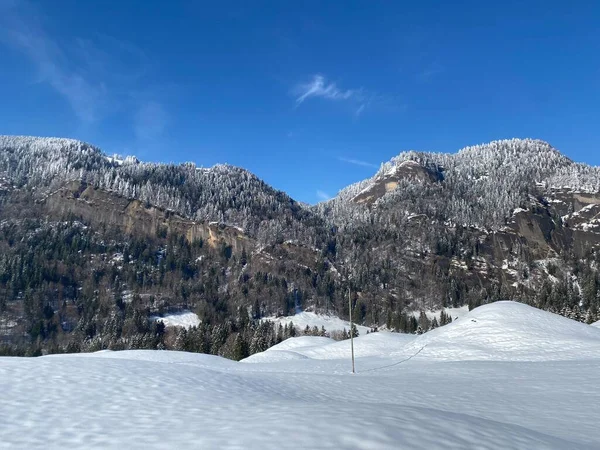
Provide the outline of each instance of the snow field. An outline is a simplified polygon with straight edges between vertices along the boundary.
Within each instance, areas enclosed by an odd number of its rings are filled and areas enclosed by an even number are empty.
[[[600,370],[600,330],[516,303],[501,302],[478,308],[456,322],[418,337],[375,332],[355,339],[357,375],[350,374],[349,342],[309,336],[292,338],[241,363],[207,355],[160,351],[101,352],[87,355],[61,355],[36,358],[0,358],[0,448],[167,448],[284,449],[288,448],[361,449],[600,449],[600,391],[596,385]],[[280,354],[296,355],[286,360]]]
[[[292,316],[278,317],[267,317],[263,319],[273,322],[277,325],[280,324],[284,326],[292,322],[293,322],[294,326],[302,330],[306,329],[307,324],[312,330],[312,327],[317,326],[320,331],[323,326],[327,332],[337,331],[350,330],[350,323],[335,316],[322,315],[311,312],[302,312]],[[365,335],[371,328],[359,325],[356,325],[360,335]]]

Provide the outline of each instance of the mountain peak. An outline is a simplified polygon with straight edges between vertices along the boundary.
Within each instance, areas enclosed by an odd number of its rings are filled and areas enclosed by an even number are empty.
[[[379,171],[372,180],[370,184],[352,199],[353,202],[358,203],[371,204],[378,200],[387,194],[397,189],[399,185],[402,181],[406,181],[420,183],[432,183],[442,179],[441,172],[428,168],[414,160],[405,160],[398,164],[393,165],[389,167],[384,171]]]
[[[70,138],[52,137],[44,137],[20,135],[0,135],[0,148],[28,147],[34,149],[60,149],[78,147],[82,147],[95,148],[95,147],[83,141]]]

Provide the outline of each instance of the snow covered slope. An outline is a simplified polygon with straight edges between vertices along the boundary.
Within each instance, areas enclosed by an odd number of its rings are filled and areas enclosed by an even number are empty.
[[[351,358],[351,344],[349,340],[337,341],[327,338],[306,336],[289,339],[261,353],[255,354],[243,360],[244,363],[269,362],[276,362],[288,359],[300,359],[335,360]],[[415,339],[415,335],[388,333],[371,333],[354,339],[356,357],[388,357],[393,353]]]
[[[159,317],[160,316],[155,316],[151,317],[151,320],[161,321],[167,326],[175,327],[173,326],[188,328],[200,325],[200,320],[196,314],[192,312],[188,311],[182,311],[184,312],[174,313]]]
[[[454,320],[464,316],[469,312],[469,307],[466,305],[460,307],[454,308],[452,307],[448,308],[444,308],[445,313],[449,315]],[[441,314],[441,310],[436,310],[434,311],[426,311],[426,315],[430,321],[435,317],[439,322]],[[419,311],[415,311],[412,313],[414,317],[419,318],[420,313]]]
[[[475,360],[499,360],[522,361],[559,360],[598,358],[600,354],[600,330],[578,322],[519,303],[505,301],[482,306],[464,315],[449,325],[438,328],[420,336],[389,333],[375,333],[361,336],[355,340],[355,354],[359,356],[408,357],[418,353],[419,359],[456,361]],[[350,357],[350,341],[336,342],[326,338],[302,337],[286,341],[262,353],[247,358],[244,362],[273,362],[283,359],[337,359]]]
[[[302,337],[290,339],[256,357],[253,364],[235,362],[208,355],[153,351],[102,352],[85,355],[63,355],[34,358],[0,358],[0,448],[123,448],[284,449],[288,448],[351,449],[600,449],[600,390],[596,387],[600,367],[599,330],[513,303],[505,302],[480,307],[448,326],[419,337],[377,332],[355,339],[357,375],[349,374],[348,343],[317,337]],[[287,352],[291,358],[264,357]],[[428,344],[419,352],[413,351],[422,344]]]
[[[593,322],[595,323],[591,324],[593,327],[597,327],[600,328],[600,321],[596,321],[598,322]]]
[[[263,352],[252,355],[243,362],[259,363],[272,362],[276,362],[294,359],[306,359],[310,358],[304,353],[309,353],[314,349],[318,350],[337,342],[334,340],[326,337],[308,336],[300,336],[302,337],[290,338],[270,348]]]
[[[350,323],[335,316],[323,315],[310,312],[302,312],[292,316],[280,317],[268,317],[264,319],[279,324],[285,325],[293,322],[294,325],[302,330],[308,325],[311,328],[315,326],[320,330],[323,326],[327,332],[337,331],[350,330]],[[371,328],[358,325],[357,328],[360,335],[365,335]]]
[[[477,308],[462,318],[446,326],[431,331],[414,340],[411,344],[402,349],[401,354],[415,352],[421,349],[420,357],[439,360],[508,360],[515,361],[562,360],[596,358],[600,355],[600,330],[572,320],[522,304],[513,302],[497,302]]]

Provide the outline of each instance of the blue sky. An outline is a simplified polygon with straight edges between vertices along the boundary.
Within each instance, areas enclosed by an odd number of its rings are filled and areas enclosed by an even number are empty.
[[[544,139],[575,160],[600,165],[600,28],[600,1],[411,2],[371,1],[323,2],[253,1],[249,2],[61,0],[43,1],[0,0],[0,133],[73,137],[96,144],[108,153],[134,154],[145,160],[171,162],[193,161],[206,167],[221,162],[242,166],[299,200],[311,203],[335,194],[342,187],[372,175],[380,163],[407,149],[453,152],[465,146],[502,138],[529,137]]]

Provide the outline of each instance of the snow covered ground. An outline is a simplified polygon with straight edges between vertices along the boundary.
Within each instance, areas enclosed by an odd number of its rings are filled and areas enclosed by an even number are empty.
[[[302,330],[306,328],[307,324],[310,328],[317,326],[319,330],[324,327],[327,332],[337,331],[350,330],[350,323],[335,316],[323,315],[310,312],[302,312],[292,316],[278,317],[266,317],[262,320],[268,320],[284,326],[292,321],[294,325]],[[368,327],[356,325],[360,335],[364,335],[371,329]]]
[[[194,313],[187,311],[182,311],[182,312],[170,314],[161,317],[157,316],[151,317],[151,320],[162,321],[167,327],[171,327],[175,326],[188,328],[200,325],[200,320],[198,316]]]
[[[469,312],[468,306],[466,305],[456,308],[451,307],[449,308],[444,308],[444,311],[452,317],[452,320],[456,320],[465,315]],[[440,320],[441,310],[434,311],[426,311],[426,315],[431,321],[435,317],[438,321]],[[413,314],[418,319],[421,313],[418,311],[414,311]]]
[[[36,358],[0,358],[0,448],[245,448],[462,449],[600,449],[600,392],[597,382],[600,371],[600,329],[510,302],[502,302],[477,308],[456,322],[418,337],[377,332],[355,339],[357,374],[350,374],[349,341],[336,342],[326,338],[305,336],[291,339],[239,363],[208,355],[158,351],[102,352],[84,355],[65,355]]]

